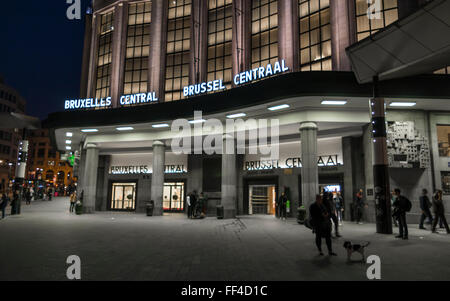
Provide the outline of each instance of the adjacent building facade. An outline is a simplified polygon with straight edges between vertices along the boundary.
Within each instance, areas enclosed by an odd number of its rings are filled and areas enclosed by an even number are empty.
[[[146,201],[155,200],[157,215],[167,211],[184,211],[186,192],[203,192],[208,198],[208,213],[214,215],[218,204],[224,205],[225,217],[246,214],[274,214],[275,202],[282,192],[286,192],[294,210],[299,206],[311,203],[320,189],[342,192],[346,205],[346,219],[351,219],[351,204],[357,191],[362,188],[367,205],[366,220],[374,221],[373,153],[371,120],[369,103],[372,93],[371,85],[359,85],[354,78],[345,48],[372,35],[427,3],[421,0],[382,0],[378,7],[363,0],[198,0],[176,0],[172,1],[94,1],[92,13],[87,16],[80,97],[68,98],[64,103],[65,112],[51,114],[45,122],[57,150],[76,153],[75,176],[79,176],[78,188],[84,191],[86,212],[117,210],[144,212]],[[418,199],[421,189],[444,189],[446,201],[450,202],[450,157],[449,148],[450,122],[449,79],[444,68],[437,73],[380,83],[380,92],[387,100],[388,153],[392,188],[399,187],[414,203],[411,219],[419,213]],[[278,125],[278,141],[270,141],[280,152],[276,155],[251,151],[249,132],[263,133],[267,128],[260,120],[268,120],[269,125]],[[228,143],[244,136],[245,152],[230,154],[210,154],[203,146],[209,134]],[[190,153],[176,154],[173,141],[180,138],[191,141]],[[186,119],[192,131],[177,132],[169,126],[177,119]],[[245,122],[229,130],[210,123],[211,118],[224,125],[231,120]],[[376,14],[375,18],[368,18],[368,11]]]
[[[4,193],[8,188],[10,184],[10,180],[13,180],[15,176],[15,170],[18,154],[18,147],[19,141],[22,137],[22,130],[14,129],[0,129],[0,191]],[[2,78],[0,76],[0,112],[6,112],[10,113],[13,112],[25,114],[26,102],[15,89],[5,84]]]

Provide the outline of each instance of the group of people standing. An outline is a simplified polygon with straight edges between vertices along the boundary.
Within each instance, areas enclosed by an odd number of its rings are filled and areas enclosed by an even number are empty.
[[[206,216],[207,204],[207,200],[203,192],[202,192],[198,195],[196,190],[194,190],[194,191],[188,194],[186,198],[187,213],[187,217],[191,219],[204,217]]]

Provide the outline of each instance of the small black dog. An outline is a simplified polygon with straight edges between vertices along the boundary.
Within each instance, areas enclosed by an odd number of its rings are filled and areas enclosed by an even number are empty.
[[[349,262],[353,253],[353,252],[357,252],[361,254],[362,256],[362,260],[364,263],[365,259],[365,256],[364,251],[365,253],[365,248],[371,243],[369,242],[365,243],[367,244],[351,244],[353,243],[349,241],[345,241],[343,246],[347,251],[347,258]]]

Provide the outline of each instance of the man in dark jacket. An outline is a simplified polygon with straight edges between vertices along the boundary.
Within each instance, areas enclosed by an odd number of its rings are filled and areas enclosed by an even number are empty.
[[[393,204],[394,208],[394,213],[399,223],[399,235],[395,237],[397,238],[401,238],[405,240],[409,239],[408,238],[408,229],[406,221],[406,214],[408,206],[409,200],[405,197],[401,195],[401,191],[398,188],[394,190],[395,197],[395,200]]]
[[[330,213],[330,217],[334,224],[335,230],[335,236],[337,237],[341,237],[341,235],[339,233],[338,228],[339,224],[337,216],[335,212],[336,212],[336,207],[333,201],[333,194],[330,192],[326,192],[324,189],[323,194],[323,202],[327,209]]]
[[[426,218],[428,218],[430,224],[432,223],[433,219],[431,214],[430,209],[432,205],[427,195],[427,190],[423,188],[422,192],[422,196],[419,198],[420,202],[420,207],[422,211],[421,217],[420,220],[419,229],[427,230],[424,226],[425,217]]]
[[[2,219],[4,219],[6,214],[6,208],[8,204],[8,198],[5,193],[4,195],[3,193],[1,200],[0,208],[2,212]]]
[[[280,219],[282,219],[286,220],[286,216],[287,216],[286,210],[287,200],[288,200],[286,195],[284,191],[280,196],[278,204],[280,212]]]
[[[450,229],[446,220],[445,213],[445,209],[442,198],[442,191],[438,190],[435,194],[433,198],[433,211],[435,215],[435,217],[432,226],[432,232],[437,234],[436,229],[436,228],[438,220],[442,221],[442,222],[446,229],[448,235],[449,233],[450,235]]]
[[[331,229],[331,223],[330,216],[331,214],[323,203],[322,197],[317,194],[315,203],[311,204],[309,209],[312,220],[312,225],[314,229],[316,236],[315,242],[321,256],[324,255],[322,251],[321,244],[322,238],[325,238],[328,250],[329,256],[337,256],[337,254],[332,252]]]
[[[355,208],[356,212],[355,213],[356,217],[356,221],[358,224],[362,224],[361,220],[363,215],[364,204],[363,195],[363,191],[361,188],[357,194],[356,193]]]

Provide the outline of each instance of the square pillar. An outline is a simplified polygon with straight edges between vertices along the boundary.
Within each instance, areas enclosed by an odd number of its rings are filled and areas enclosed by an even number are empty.
[[[87,144],[86,149],[86,158],[84,171],[83,184],[83,213],[94,213],[95,211],[96,196],[97,186],[97,177],[99,154],[99,150],[95,144]]]
[[[221,204],[224,208],[224,218],[227,219],[236,217],[237,189],[237,177],[236,154],[236,144],[234,138],[229,135],[223,135],[223,143],[222,164],[221,191]],[[228,148],[226,146],[228,144],[233,146]]]
[[[298,0],[278,0],[278,44],[279,60],[285,60],[291,71],[298,71],[299,67],[299,25],[298,4]]]

